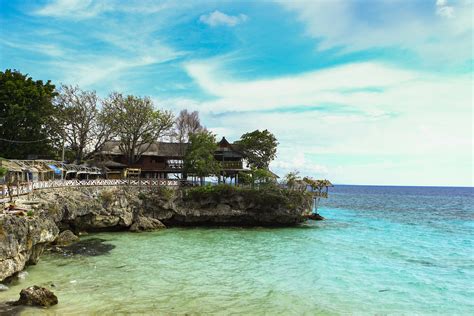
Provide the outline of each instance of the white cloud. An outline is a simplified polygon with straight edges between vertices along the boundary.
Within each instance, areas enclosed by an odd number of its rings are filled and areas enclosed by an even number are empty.
[[[98,16],[103,13],[108,12],[121,12],[141,14],[153,14],[179,5],[174,1],[170,0],[166,0],[158,2],[151,0],[131,0],[127,1],[115,0],[104,1],[82,0],[50,0],[47,4],[34,11],[36,15],[77,20],[89,19]],[[180,8],[191,5],[189,3],[179,3]]]
[[[34,12],[38,15],[44,16],[59,17],[67,17],[76,19],[80,19],[93,17],[102,12],[106,10],[109,6],[104,2],[94,2],[91,0],[54,0]]]
[[[449,6],[447,1],[432,2],[433,6],[422,6],[418,1],[366,1],[362,2],[337,0],[329,1],[294,1],[276,0],[279,4],[289,11],[294,13],[305,26],[307,35],[315,39],[320,50],[338,47],[344,52],[349,52],[375,48],[397,48],[417,53],[422,61],[431,65],[439,65],[439,63],[456,64],[462,64],[472,58],[472,51],[473,13],[471,0],[461,0]],[[370,10],[361,9],[359,5],[370,6]],[[420,12],[420,10],[431,10],[427,12]]]
[[[224,132],[229,139],[238,139],[243,132],[267,128],[275,133],[280,142],[278,158],[272,166],[280,175],[296,168],[309,175],[329,178],[339,183],[359,183],[441,185],[472,185],[472,84],[471,75],[443,76],[396,68],[380,63],[366,63],[352,64],[291,76],[257,80],[232,80],[215,60],[186,63],[185,70],[204,91],[217,98],[194,105],[202,114],[205,121],[212,130]],[[326,106],[325,110],[313,110],[319,106]],[[356,157],[361,157],[362,164]]]
[[[65,50],[58,46],[54,44],[34,43],[29,43],[25,44],[20,42],[12,41],[4,39],[1,39],[2,44],[18,49],[30,51],[52,57],[60,57],[65,54]]]
[[[437,0],[436,3],[436,13],[441,16],[444,17],[449,18],[453,18],[454,16],[454,7],[448,5],[448,4],[447,0]]]
[[[222,25],[228,26],[232,27],[244,22],[247,21],[248,17],[244,14],[240,14],[236,16],[228,15],[217,10],[213,12],[205,15],[201,15],[199,20],[203,23],[208,25],[212,27]]]

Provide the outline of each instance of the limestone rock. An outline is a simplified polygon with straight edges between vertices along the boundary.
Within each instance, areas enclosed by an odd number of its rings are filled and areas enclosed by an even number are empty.
[[[160,221],[156,219],[142,216],[138,216],[135,220],[135,221],[131,226],[129,230],[133,232],[150,231],[152,230],[165,228],[167,227]]]
[[[54,293],[49,290],[45,288],[34,285],[34,286],[29,287],[21,290],[19,300],[10,304],[15,305],[38,306],[49,307],[58,304],[58,299]]]
[[[68,230],[64,230],[66,231],[61,232],[55,241],[55,244],[59,246],[66,246],[76,242],[79,241],[79,237],[75,235],[72,231]]]
[[[26,264],[34,264],[38,261],[40,256],[44,249],[45,245],[55,240],[59,231],[53,220],[45,216],[25,217],[9,216],[5,216],[0,219],[0,281],[14,274],[23,270]]]

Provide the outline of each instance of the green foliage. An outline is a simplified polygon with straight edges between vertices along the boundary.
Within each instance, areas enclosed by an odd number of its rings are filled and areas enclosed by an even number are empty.
[[[147,194],[143,192],[139,192],[138,194],[138,198],[141,200],[145,200],[147,198]]]
[[[255,131],[248,133],[242,135],[240,140],[237,143],[242,151],[246,157],[248,161],[250,166],[259,169],[268,169],[270,162],[275,159],[277,147],[278,143],[275,136],[267,130],[261,131],[256,129]]]
[[[186,195],[185,199],[190,200],[197,200],[201,199],[210,198],[218,200],[222,198],[228,197],[239,189],[238,187],[232,186],[225,184],[214,185],[216,186],[209,185],[194,187],[190,188],[186,190]]]
[[[158,195],[164,199],[164,200],[169,201],[173,199],[175,194],[175,190],[171,188],[164,186],[159,186],[156,191],[157,191]]]
[[[299,181],[301,180],[301,178],[298,171],[292,171],[294,172],[289,172],[284,178],[284,182],[287,186],[290,189],[294,189]]]
[[[34,214],[35,213],[31,210],[29,210],[28,212],[27,210],[27,215],[28,217],[32,217]]]
[[[269,170],[265,169],[263,169],[251,168],[251,170],[246,172],[239,172],[239,184],[256,186],[256,184],[260,186],[261,185],[268,185],[272,184],[276,182],[274,176]]]
[[[227,202],[235,200],[235,196],[241,196],[246,204],[253,204],[255,209],[266,211],[270,211],[282,208],[286,208],[291,210],[299,208],[306,208],[311,205],[312,197],[310,193],[306,192],[294,191],[281,188],[275,185],[271,185],[260,187],[259,189],[238,187],[225,184],[213,186],[209,185],[185,189],[184,201],[200,203],[202,201],[214,201],[216,204],[223,200]]]
[[[132,164],[139,160],[142,154],[147,151],[153,142],[170,132],[174,124],[173,114],[169,111],[155,110],[151,99],[147,97],[143,98],[130,95],[124,97],[121,93],[113,93],[104,102],[101,120],[120,141],[120,149],[127,157],[130,164]]]
[[[0,139],[0,152],[5,158],[12,159],[22,159],[27,158],[29,154],[33,154],[43,157],[54,158],[59,152],[55,146],[59,143],[59,138],[57,132],[57,126],[53,119],[56,115],[58,109],[52,103],[52,98],[56,95],[55,90],[55,86],[48,81],[44,83],[40,80],[35,81],[27,75],[24,75],[17,71],[6,70],[0,72],[0,122],[0,138],[16,141],[18,142],[7,142]],[[20,141],[29,142],[27,145]]]
[[[100,192],[99,196],[102,201],[106,204],[110,204],[113,201],[114,195],[113,191],[109,190],[104,190]]]
[[[274,177],[272,173],[269,170],[265,169],[258,169],[252,168],[252,175],[254,183],[262,184],[263,183],[270,183],[274,182]]]
[[[214,153],[217,148],[215,135],[208,131],[203,131],[190,135],[189,142],[184,159],[184,170],[187,174],[191,174],[202,178],[211,175],[215,175],[219,173],[221,169],[219,162],[215,160]]]
[[[0,166],[0,178],[2,178],[6,176],[8,172],[8,169],[4,167]]]
[[[246,185],[251,185],[253,182],[252,174],[249,172],[239,172],[238,175],[239,184]]]

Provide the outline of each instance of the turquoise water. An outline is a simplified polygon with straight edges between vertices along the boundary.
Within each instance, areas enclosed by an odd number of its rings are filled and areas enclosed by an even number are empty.
[[[340,187],[334,189],[329,200],[324,201],[320,213],[328,219],[322,222],[311,222],[296,228],[276,229],[211,228],[179,229],[175,228],[151,233],[104,233],[89,236],[99,237],[116,246],[109,254],[95,257],[62,258],[55,255],[45,255],[37,266],[28,267],[29,276],[6,292],[0,292],[0,301],[16,298],[21,288],[34,284],[46,285],[55,284],[53,291],[58,295],[60,304],[48,310],[28,309],[23,314],[49,313],[54,314],[116,313],[175,314],[282,314],[286,315],[387,314],[415,314],[472,315],[474,310],[474,256],[473,251],[474,229],[474,189],[361,187]]]

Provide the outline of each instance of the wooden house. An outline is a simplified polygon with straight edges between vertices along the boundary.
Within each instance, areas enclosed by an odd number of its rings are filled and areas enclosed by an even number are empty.
[[[108,141],[104,145],[96,156],[98,166],[101,165],[116,173],[111,173],[107,172],[107,176],[111,178],[124,177],[127,169],[140,169],[140,178],[179,179],[183,177],[184,156],[188,145],[184,143],[156,142],[150,145],[146,144],[140,151],[145,151],[135,163],[129,163],[126,156],[121,152],[119,141]],[[224,138],[222,138],[214,155],[215,159],[221,163],[222,167],[222,172],[218,179],[230,178],[235,181],[238,177],[238,172],[245,170],[243,160],[243,156],[238,150],[238,146],[230,143]]]

